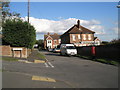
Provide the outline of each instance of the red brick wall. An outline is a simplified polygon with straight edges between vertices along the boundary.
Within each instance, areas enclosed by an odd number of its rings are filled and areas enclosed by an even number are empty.
[[[82,38],[82,41],[93,41],[94,39],[94,34],[91,34],[91,40],[88,40],[88,35],[90,34],[86,34],[85,33],[86,37],[86,40],[83,39],[83,35],[85,34],[83,34],[81,34]]]
[[[4,46],[0,46],[0,56],[11,56],[11,58],[14,54],[14,57],[18,57],[23,56],[20,58],[26,58],[30,55],[31,51],[31,49],[29,49],[22,47],[12,47],[8,46],[10,45],[6,46],[2,45]],[[14,51],[14,53],[12,49],[14,48],[22,48],[24,50],[20,51]]]
[[[20,50],[16,51],[14,51],[13,55],[14,53],[14,57],[20,57],[21,55],[21,58],[27,58],[29,55],[31,51],[29,49],[22,47],[12,47],[12,49],[15,48],[22,48],[21,52]]]
[[[11,48],[9,45],[7,46],[0,46],[0,56],[11,56],[12,55]]]
[[[70,43],[79,43],[81,40],[82,39],[78,39],[78,35],[81,35],[79,34],[70,34]],[[75,35],[75,41],[73,41],[73,39],[72,35]]]
[[[94,34],[91,34],[91,40],[88,39],[88,35],[90,34],[86,34],[85,33],[86,37],[86,40],[83,39],[83,35],[85,34],[75,34],[70,34],[70,43],[79,43],[81,41],[93,41],[94,37]],[[73,39],[72,35],[75,35],[75,41],[73,41]],[[81,39],[78,39],[78,35],[81,35]]]
[[[60,45],[59,40],[52,40],[52,47],[55,48],[54,44],[55,45],[59,45],[59,43]]]

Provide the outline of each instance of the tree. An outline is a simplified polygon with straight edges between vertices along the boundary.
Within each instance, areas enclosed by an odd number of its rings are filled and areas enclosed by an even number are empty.
[[[110,43],[107,41],[102,41],[102,45],[106,45]]]
[[[110,41],[110,44],[115,45],[120,45],[120,39],[114,39]]]
[[[4,2],[0,1],[0,13],[2,13],[2,17],[0,19],[0,35],[2,32],[1,33],[2,27],[2,23],[4,23],[5,19],[8,18],[20,18],[20,13],[12,12],[10,12],[9,6],[10,2],[8,2],[10,1],[6,2],[2,1]]]
[[[3,29],[2,31],[3,37],[2,41],[3,39],[3,44],[8,44],[12,46],[22,47],[33,48],[34,43],[35,45],[36,39],[36,34],[35,29],[32,25],[27,22],[20,19],[7,19],[3,24]],[[29,24],[29,29],[28,27]]]
[[[40,49],[40,50],[44,48],[44,43],[42,39],[38,40],[36,40],[36,44],[38,44],[38,49]]]
[[[9,18],[14,16],[14,18],[17,17],[21,16],[20,15],[20,13],[12,12],[10,12],[9,6],[10,2],[1,2],[2,4],[2,21],[6,21],[4,20],[9,17]]]

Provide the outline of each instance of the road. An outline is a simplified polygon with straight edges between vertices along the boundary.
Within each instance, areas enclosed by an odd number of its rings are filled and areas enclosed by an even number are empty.
[[[116,66],[104,64],[97,62],[92,61],[83,59],[77,57],[73,57],[61,56],[59,54],[50,52],[42,51],[41,53],[45,54],[46,57],[48,61],[48,63],[29,63],[17,62],[13,62],[3,61],[3,88],[118,88],[118,67]]]

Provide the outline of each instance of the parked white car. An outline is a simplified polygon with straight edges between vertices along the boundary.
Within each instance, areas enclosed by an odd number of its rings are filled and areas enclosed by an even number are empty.
[[[61,44],[60,49],[61,52],[59,53],[62,55],[76,55],[77,54],[77,50],[74,45],[75,44]]]

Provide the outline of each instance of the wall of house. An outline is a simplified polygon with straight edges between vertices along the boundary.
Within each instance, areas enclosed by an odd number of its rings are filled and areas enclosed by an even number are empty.
[[[93,41],[94,39],[94,34],[76,34],[70,34],[68,38],[68,35],[63,35],[61,39],[62,44],[63,43],[78,43],[82,41],[89,41]],[[73,40],[73,35],[75,36],[75,40]],[[91,39],[87,39],[89,38],[89,35],[91,36]],[[78,35],[80,35],[80,39],[79,40]],[[85,35],[86,39],[87,40],[84,39],[84,35]],[[69,41],[70,41],[71,42],[69,42]]]
[[[81,36],[80,34],[70,34],[70,43],[78,43],[82,40],[77,37],[79,36],[77,35],[80,35],[80,37],[81,39]],[[73,40],[73,35],[75,36],[75,40]]]
[[[120,58],[119,53],[119,49],[120,47],[114,46],[96,46],[96,50],[95,48],[96,54],[96,58],[106,58],[112,60],[119,60]],[[76,47],[78,52],[78,55],[87,56],[91,57],[92,55],[92,50],[91,52],[92,48],[91,46],[86,46],[88,47]]]
[[[81,34],[82,40],[83,41],[92,41],[94,40],[94,34],[85,34]],[[89,39],[89,35],[91,35],[91,40]],[[86,39],[87,40],[84,39],[84,35],[85,35]]]
[[[44,40],[44,49],[48,49],[46,47],[46,40]]]
[[[65,44],[70,43],[70,35],[68,34],[66,34],[62,36],[61,39],[61,44]]]
[[[53,40],[53,46],[51,47],[55,48],[60,44],[59,41],[59,39],[55,39],[57,40]]]

